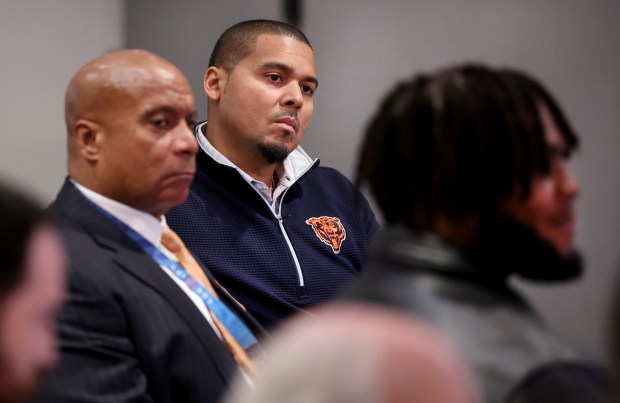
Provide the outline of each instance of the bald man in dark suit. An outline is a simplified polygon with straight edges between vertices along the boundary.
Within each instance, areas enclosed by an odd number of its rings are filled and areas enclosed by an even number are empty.
[[[160,244],[161,234],[167,230],[164,215],[171,207],[185,201],[194,176],[197,145],[193,132],[195,114],[193,94],[186,78],[176,67],[158,56],[143,50],[124,50],[106,54],[88,63],[75,74],[67,88],[65,117],[68,131],[68,176],[52,207],[65,221],[63,231],[71,261],[68,300],[58,323],[61,353],[60,366],[51,375],[38,401],[51,402],[216,402],[239,366],[224,340],[225,334],[215,323],[217,319],[190,276],[180,278],[176,257]],[[251,337],[259,336],[260,329],[244,309],[217,284],[207,269],[201,268],[215,289],[216,298]]]

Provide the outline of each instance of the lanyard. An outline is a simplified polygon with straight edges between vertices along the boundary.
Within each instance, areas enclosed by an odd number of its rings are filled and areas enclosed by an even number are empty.
[[[241,321],[237,315],[233,312],[221,301],[204,288],[200,282],[191,277],[183,267],[176,261],[170,259],[155,246],[126,224],[93,202],[90,202],[114,223],[131,239],[139,246],[161,266],[173,274],[182,281],[197,295],[201,298],[207,307],[222,323],[245,350],[246,349],[258,342],[255,337],[245,324]]]

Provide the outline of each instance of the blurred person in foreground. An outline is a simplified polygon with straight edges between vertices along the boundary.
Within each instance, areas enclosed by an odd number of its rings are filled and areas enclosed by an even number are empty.
[[[313,310],[316,316],[298,316],[284,323],[265,347],[269,354],[260,362],[261,374],[252,390],[242,381],[235,385],[225,403],[271,403],[275,402],[300,403],[479,403],[469,371],[454,346],[445,340],[440,333],[427,324],[401,313],[364,304],[329,304]]]
[[[58,359],[58,349],[54,319],[64,300],[66,288],[66,258],[63,244],[50,214],[44,211],[28,197],[4,184],[0,184],[0,221],[1,225],[0,240],[0,403],[24,402],[37,390],[44,375],[54,366]]]
[[[543,85],[525,73],[510,69],[496,69],[481,65],[460,65],[417,76],[392,88],[369,125],[362,145],[357,171],[357,185],[368,185],[388,224],[371,248],[369,262],[360,278],[344,291],[342,298],[369,301],[402,309],[427,320],[456,342],[473,369],[485,402],[596,402],[605,397],[607,380],[602,369],[556,336],[508,281],[513,274],[532,280],[551,283],[572,280],[580,274],[582,265],[573,243],[575,224],[574,202],[579,192],[578,180],[568,169],[567,161],[578,145],[577,136],[556,101]]]

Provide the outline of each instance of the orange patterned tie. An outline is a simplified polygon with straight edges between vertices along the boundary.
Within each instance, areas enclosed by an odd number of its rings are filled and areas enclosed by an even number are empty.
[[[215,298],[219,298],[211,283],[200,266],[188,250],[175,232],[168,228],[163,228],[161,243],[176,256],[180,264],[193,278],[201,283],[203,287],[211,293]],[[210,311],[214,323],[220,332],[222,336],[224,343],[231,352],[238,365],[246,371],[249,375],[254,376],[257,374],[256,366],[244,349],[230,332],[215,315],[213,311]]]

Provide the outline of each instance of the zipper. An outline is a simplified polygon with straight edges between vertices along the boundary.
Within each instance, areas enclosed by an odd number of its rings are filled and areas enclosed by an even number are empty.
[[[294,248],[288,236],[283,224],[282,209],[282,204],[286,195],[291,187],[298,181],[312,168],[318,163],[318,159],[315,159],[296,179],[294,183],[289,187],[286,188],[284,192],[280,198],[278,208],[279,214],[274,213],[277,220],[282,233],[288,246],[296,267],[299,280],[300,287],[305,287],[303,272],[297,256],[295,252]],[[269,210],[273,212],[268,205]]]
[[[283,219],[280,214],[276,215],[281,231],[288,246],[294,261],[297,271],[299,282],[300,287],[304,287],[305,283],[304,282],[304,278],[299,261],[297,257],[291,242],[283,225]]]
[[[252,187],[257,193],[260,198],[266,205],[266,206],[276,219],[278,221],[279,227],[289,249],[291,255],[294,261],[299,281],[299,286],[304,288],[305,283],[302,269],[295,251],[293,246],[284,227],[282,213],[281,209],[284,198],[290,187],[285,190],[280,198],[278,208],[279,214],[276,214],[269,205],[267,201],[260,195],[259,191],[252,186]],[[297,178],[291,186],[292,186],[303,176],[312,168],[318,163],[318,159],[315,159]]]

